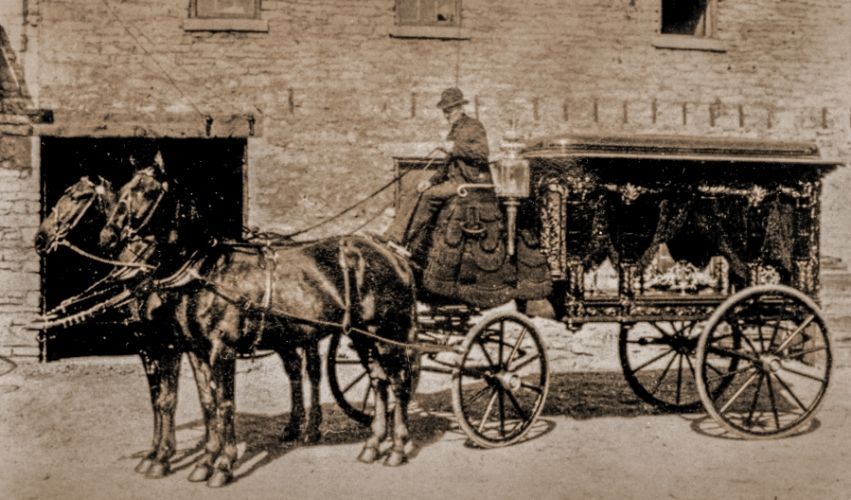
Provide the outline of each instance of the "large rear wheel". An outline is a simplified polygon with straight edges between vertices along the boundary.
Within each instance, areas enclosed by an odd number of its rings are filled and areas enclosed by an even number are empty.
[[[827,328],[817,306],[809,297],[790,287],[778,285],[766,285],[746,289],[732,296],[713,313],[700,337],[697,348],[697,381],[699,394],[706,409],[716,422],[729,432],[746,438],[761,439],[786,436],[804,430],[823,400],[830,378],[832,359]],[[738,370],[727,372],[718,370],[718,366],[728,365],[734,359],[739,361]],[[726,386],[719,391],[720,384]]]

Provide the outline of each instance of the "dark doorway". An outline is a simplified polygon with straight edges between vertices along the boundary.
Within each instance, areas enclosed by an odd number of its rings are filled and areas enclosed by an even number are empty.
[[[157,151],[161,152],[166,168],[173,182],[182,184],[181,192],[191,197],[214,238],[237,238],[241,235],[243,218],[243,174],[247,141],[243,139],[153,139],[131,138],[46,138],[41,143],[42,218],[53,207],[66,188],[84,176],[100,176],[110,181],[116,191],[133,176],[135,165],[147,166]],[[134,352],[132,345],[132,325],[127,324],[127,311],[113,311],[77,326],[50,332],[42,341],[42,357],[47,361],[77,356],[130,354]],[[82,291],[109,271],[109,265],[100,264],[62,248],[42,260],[42,304],[46,310],[58,305],[61,301]],[[92,247],[95,234],[79,234],[74,236],[84,245]]]

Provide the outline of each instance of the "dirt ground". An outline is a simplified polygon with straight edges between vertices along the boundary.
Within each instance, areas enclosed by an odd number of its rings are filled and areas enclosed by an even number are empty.
[[[485,451],[470,446],[453,422],[447,379],[429,374],[422,381],[411,420],[415,444],[410,463],[398,469],[358,463],[355,458],[367,433],[338,410],[323,383],[323,440],[317,445],[283,445],[276,439],[289,414],[288,383],[277,358],[239,362],[237,388],[239,459],[234,483],[219,491],[186,480],[203,433],[197,397],[188,364],[184,362],[177,415],[179,452],[173,463],[174,473],[161,480],[149,480],[132,471],[150,439],[151,417],[144,375],[139,362],[132,357],[70,360],[43,365],[24,363],[0,379],[0,499],[38,499],[333,498],[516,498],[845,499],[851,496],[851,286],[834,283],[823,295],[836,356],[831,389],[811,429],[798,436],[779,440],[745,441],[721,436],[718,427],[703,414],[662,414],[635,398],[618,370],[614,329],[588,329],[572,334],[552,323],[545,332],[555,368],[548,403],[531,439],[507,448]]]

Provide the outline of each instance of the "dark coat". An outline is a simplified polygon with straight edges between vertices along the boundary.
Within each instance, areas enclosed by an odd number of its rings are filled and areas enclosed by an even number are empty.
[[[489,175],[488,162],[489,150],[486,132],[484,127],[480,121],[463,114],[452,126],[446,140],[453,141],[454,145],[452,150],[448,152],[447,159],[444,167],[432,180],[433,184],[450,180],[460,183],[474,183],[489,182]]]

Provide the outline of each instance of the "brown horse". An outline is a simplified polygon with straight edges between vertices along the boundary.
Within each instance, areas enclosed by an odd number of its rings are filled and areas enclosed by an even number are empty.
[[[111,262],[114,266],[108,275],[82,294],[73,303],[78,309],[92,306],[92,300],[84,300],[111,285],[122,284],[132,286],[143,282],[146,277],[140,273],[148,262],[155,259],[156,242],[140,238],[128,238],[114,259],[107,259],[98,245],[98,236],[115,204],[116,195],[108,181],[99,177],[94,181],[85,176],[63,193],[40,226],[35,238],[35,246],[40,255],[46,255],[64,246],[83,253],[89,258]],[[172,361],[181,355],[172,348],[179,345],[180,338],[172,321],[163,322],[156,312],[163,300],[156,292],[146,295],[141,293],[134,305],[141,312],[139,322],[135,323],[134,342],[143,363],[148,380],[154,416],[153,449],[145,455],[136,470],[150,477],[161,477],[168,472],[168,461],[156,460],[157,456],[169,456],[174,452],[173,417],[174,404],[171,387],[176,383],[178,373]],[[300,437],[305,414],[301,384],[302,359],[294,348],[282,354],[285,366],[291,375],[294,402],[289,425],[285,429],[281,439],[288,440]],[[320,369],[318,346],[306,346],[309,361],[308,371],[315,382],[316,411],[312,412],[305,438],[309,441],[317,441],[321,414],[318,410]],[[199,383],[199,395],[206,415],[211,411],[212,394],[208,383]],[[170,348],[163,349],[162,341],[170,327],[172,331]],[[195,370],[198,365],[197,358],[189,352],[189,358]],[[77,312],[72,306],[66,306],[65,315]],[[108,299],[109,293],[100,296],[100,300]],[[118,292],[117,287],[106,291]]]
[[[234,378],[236,354],[262,346],[276,350],[284,359],[300,346],[314,346],[323,337],[340,331],[341,324],[352,328],[352,342],[370,376],[376,399],[372,433],[358,459],[371,463],[379,457],[378,446],[387,433],[388,387],[392,388],[397,403],[394,408],[393,445],[385,464],[398,465],[405,461],[404,447],[408,438],[407,405],[410,396],[411,364],[403,344],[414,339],[415,309],[412,272],[406,262],[371,239],[351,236],[326,239],[309,243],[268,245],[262,247],[219,245],[210,250],[208,244],[181,235],[180,216],[166,208],[179,202],[179,197],[170,191],[162,162],[141,171],[122,189],[119,199],[100,237],[104,246],[119,247],[134,238],[159,243],[156,261],[174,264],[189,255],[193,247],[206,247],[204,264],[193,283],[173,289],[159,289],[147,312],[153,323],[177,328],[177,339],[169,333],[159,337],[162,348],[157,362],[169,382],[161,387],[165,410],[160,430],[160,441],[151,460],[157,468],[167,469],[168,460],[174,452],[173,406],[176,402],[176,373],[181,348],[196,360],[196,383],[210,387],[211,399],[202,403],[207,431],[205,452],[190,476],[191,481],[207,479],[209,486],[220,486],[231,480],[236,451],[234,424]]]
[[[79,181],[66,190],[42,222],[35,237],[35,248],[42,257],[61,247],[66,247],[84,252],[91,258],[104,258],[97,242],[99,233],[116,203],[116,195],[109,182],[99,177],[95,181],[83,176]],[[167,462],[154,463],[160,447],[170,451],[159,452],[160,457],[173,452],[175,440],[172,433],[163,434],[164,424],[174,412],[171,387],[176,384],[178,374],[173,362],[175,354],[179,365],[180,352],[175,352],[177,335],[171,334],[171,342],[166,341],[167,348],[163,348],[163,340],[167,339],[165,330],[152,322],[152,311],[156,310],[160,299],[153,295],[140,294],[136,304],[144,313],[134,332],[134,340],[146,372],[154,414],[153,450],[143,458],[136,470],[151,477],[161,477],[168,471]],[[105,279],[98,281],[105,287],[120,282],[131,284],[138,283],[141,268],[137,266],[123,267],[126,263],[137,264],[150,258],[151,247],[140,239],[127,240],[113,261],[115,265]],[[208,384],[199,384],[199,392],[202,405],[213,398]],[[96,284],[81,295],[82,299],[100,290]],[[91,306],[90,302],[79,300],[84,307]],[[190,356],[194,368],[198,361]],[[89,234],[94,234],[94,238],[86,238]]]

